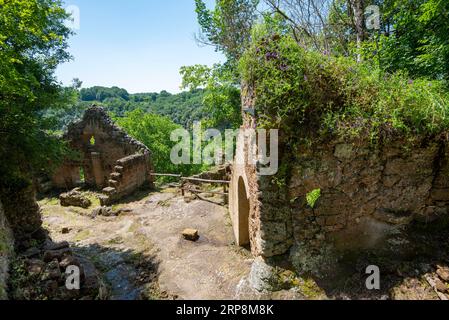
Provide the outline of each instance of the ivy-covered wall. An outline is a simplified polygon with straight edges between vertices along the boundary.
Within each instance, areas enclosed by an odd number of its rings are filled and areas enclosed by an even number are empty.
[[[289,254],[296,266],[302,268],[316,257],[327,256],[328,248],[345,249],[361,249],[382,247],[389,234],[393,234],[403,226],[415,221],[432,222],[449,214],[449,151],[448,140],[449,124],[449,97],[439,81],[410,80],[403,74],[383,74],[374,66],[356,63],[347,58],[336,58],[313,52],[307,52],[287,36],[259,34],[255,31],[253,44],[239,64],[245,85],[242,91],[244,108],[254,108],[256,116],[246,120],[244,125],[258,128],[279,129],[279,172],[274,176],[248,175],[248,184],[252,189],[250,234],[256,234],[252,239],[253,253],[265,257]],[[255,172],[249,164],[246,172]]]

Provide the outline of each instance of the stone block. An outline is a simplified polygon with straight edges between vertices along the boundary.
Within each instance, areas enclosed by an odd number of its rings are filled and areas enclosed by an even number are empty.
[[[112,187],[108,187],[106,188],[105,188],[101,191],[105,194],[108,195],[112,195],[116,193],[116,189]]]
[[[434,201],[449,201],[449,189],[435,189],[431,191],[431,196]]]
[[[199,239],[199,234],[198,230],[188,228],[190,229],[185,229],[182,233],[182,235],[186,240],[195,242],[196,241]]]

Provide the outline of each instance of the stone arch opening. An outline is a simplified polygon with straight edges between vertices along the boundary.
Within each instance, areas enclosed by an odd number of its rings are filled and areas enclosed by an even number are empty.
[[[245,184],[243,177],[240,177],[238,183],[238,224],[239,246],[246,246],[250,245],[249,222],[250,209],[249,200],[247,196],[247,192]]]

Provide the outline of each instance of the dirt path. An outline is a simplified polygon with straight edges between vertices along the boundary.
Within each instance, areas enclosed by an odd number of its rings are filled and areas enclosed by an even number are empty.
[[[249,284],[251,268],[254,260],[248,251],[235,246],[227,208],[210,202],[197,200],[188,203],[174,190],[167,189],[161,192],[142,192],[111,209],[116,212],[122,210],[121,215],[109,217],[101,216],[92,217],[92,211],[100,204],[95,202],[89,209],[60,207],[58,198],[40,200],[45,226],[55,242],[69,241],[75,254],[91,261],[101,273],[109,288],[108,297],[114,300],[159,299],[287,299],[439,299],[434,290],[427,284],[423,274],[438,279],[435,269],[447,270],[447,234],[424,232],[435,237],[420,238],[419,232],[410,231],[416,239],[412,243],[423,244],[422,250],[413,245],[410,249],[412,256],[395,258],[391,261],[383,256],[374,256],[368,252],[363,256],[343,259],[342,270],[335,269],[335,274],[323,279],[300,278],[294,289],[262,294],[253,290]],[[366,275],[359,266],[365,266],[374,261],[383,271],[383,290],[374,292],[364,290]],[[197,242],[190,242],[183,239],[180,233],[187,228],[198,229],[201,237]]]
[[[73,246],[75,253],[89,258],[103,274],[106,282],[110,285],[110,299],[129,300],[142,298],[153,299],[166,298],[193,299],[221,299],[254,298],[254,296],[242,295],[239,285],[244,277],[248,275],[253,261],[249,253],[235,246],[230,221],[226,208],[209,202],[196,200],[188,203],[171,189],[161,193],[141,194],[140,198],[113,209],[125,208],[127,212],[117,217],[90,216],[93,207],[88,210],[61,207],[56,199],[45,199],[40,203],[43,211],[44,223],[54,241],[68,241]],[[201,237],[198,242],[190,242],[182,239],[181,232],[186,228],[198,229]]]

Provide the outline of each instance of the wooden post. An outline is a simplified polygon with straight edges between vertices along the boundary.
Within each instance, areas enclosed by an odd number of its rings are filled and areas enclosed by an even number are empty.
[[[223,193],[224,201],[224,205],[230,204],[229,203],[229,196],[228,191],[227,184],[224,184],[223,187],[224,195]]]

